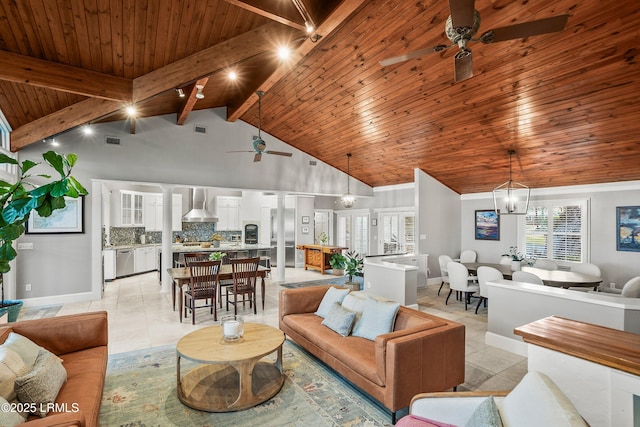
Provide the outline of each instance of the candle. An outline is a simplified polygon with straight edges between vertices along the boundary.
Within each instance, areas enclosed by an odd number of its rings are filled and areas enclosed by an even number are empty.
[[[231,320],[224,323],[223,328],[224,336],[227,337],[238,337],[239,333],[240,326],[239,322],[235,320]]]

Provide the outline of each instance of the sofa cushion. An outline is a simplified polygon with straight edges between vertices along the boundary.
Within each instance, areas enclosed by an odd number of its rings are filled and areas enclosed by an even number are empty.
[[[532,371],[527,373],[521,381],[504,399],[499,407],[500,413],[504,424],[510,426],[532,427],[545,425],[557,427],[568,426],[588,426],[570,401],[548,376],[539,372]]]
[[[487,397],[489,398],[484,399],[480,405],[475,410],[466,424],[465,427],[501,427],[503,426],[499,412],[495,402],[492,396]]]
[[[11,332],[2,346],[10,348],[20,356],[26,366],[27,370],[31,370],[38,356],[39,352],[42,348],[24,336]]]
[[[451,424],[444,423],[426,418],[410,414],[402,418],[396,423],[396,427],[457,427]]]
[[[49,411],[49,405],[54,402],[59,391],[67,377],[66,371],[56,356],[43,348],[39,353],[37,358],[31,371],[15,379],[15,388],[17,396],[20,402],[27,404],[35,404],[35,408],[31,412],[43,418]]]
[[[396,315],[400,306],[398,302],[376,300],[375,298],[368,297],[364,304],[362,317],[354,327],[353,336],[362,337],[371,340],[375,340],[376,336],[387,333],[392,331]]]
[[[354,323],[356,313],[346,309],[338,302],[334,302],[331,308],[324,319],[321,324],[326,326],[342,336],[348,336]]]
[[[328,289],[323,298],[315,314],[323,318],[325,318],[327,314],[331,308],[334,302],[342,303],[341,302],[349,292],[349,289],[339,289],[333,286]]]
[[[4,346],[0,346],[0,396],[8,401],[14,400],[16,396],[15,394],[14,387],[15,378],[24,374],[27,372],[27,368],[19,354],[10,348]]]

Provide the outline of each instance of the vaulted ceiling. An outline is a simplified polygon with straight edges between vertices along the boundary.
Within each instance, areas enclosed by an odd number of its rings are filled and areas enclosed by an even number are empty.
[[[416,166],[459,193],[485,192],[508,179],[508,150],[516,150],[513,166],[514,178],[534,188],[619,181],[640,180],[640,75],[638,59],[640,36],[640,9],[635,1],[589,0],[476,0],[475,7],[481,17],[480,31],[566,14],[567,24],[563,31],[489,44],[469,43],[473,53],[473,77],[454,84],[455,47],[383,67],[380,60],[448,42],[444,30],[450,8],[448,0],[110,0],[0,0],[0,108],[12,128],[11,141],[13,151],[86,123],[123,119],[122,106],[134,103],[140,117],[176,113],[176,126],[185,121],[191,110],[227,106],[228,121],[242,120],[258,126],[256,90],[262,90],[262,129],[293,146],[346,172],[346,153],[351,152],[350,173],[372,187],[411,182]],[[295,49],[289,61],[277,59],[276,48],[285,42]],[[303,13],[318,27],[311,37],[306,37]],[[195,98],[195,84],[203,85],[204,99]],[[239,76],[235,83],[227,78],[232,69]],[[179,98],[175,89],[181,88],[188,96]]]

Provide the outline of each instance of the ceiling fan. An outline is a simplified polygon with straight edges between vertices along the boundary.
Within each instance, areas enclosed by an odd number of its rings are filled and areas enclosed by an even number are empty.
[[[445,32],[452,44],[446,45],[439,45],[410,52],[405,54],[380,61],[381,66],[386,66],[402,62],[434,52],[439,52],[456,45],[459,49],[454,58],[455,82],[460,82],[473,76],[472,55],[471,49],[467,47],[467,43],[479,41],[486,44],[556,32],[564,30],[569,15],[563,15],[491,29],[481,34],[479,38],[474,38],[480,26],[480,16],[474,5],[474,0],[449,0],[450,14],[445,25]]]
[[[261,99],[264,94],[264,91],[257,91],[256,93],[259,99],[258,102],[259,111],[258,114],[258,135],[253,137],[253,151],[228,151],[228,153],[239,152],[255,152],[254,162],[258,162],[262,159],[262,154],[268,154],[291,157],[293,153],[277,151],[270,150],[266,150],[266,143],[262,140],[261,135]]]

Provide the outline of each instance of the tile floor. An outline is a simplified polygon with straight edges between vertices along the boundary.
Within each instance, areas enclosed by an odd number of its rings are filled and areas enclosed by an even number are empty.
[[[183,336],[192,331],[215,323],[208,310],[204,308],[196,312],[196,325],[192,325],[189,317],[180,323],[178,313],[172,309],[171,294],[161,294],[157,272],[115,280],[106,284],[103,299],[98,301],[64,304],[57,315],[100,310],[106,310],[109,314],[109,350],[111,354],[158,346],[175,344]],[[419,310],[466,324],[466,367],[465,382],[458,390],[511,390],[527,372],[527,359],[522,357],[484,344],[484,337],[487,327],[486,309],[481,307],[477,316],[474,312],[475,304],[465,313],[463,304],[451,298],[448,305],[444,305],[447,289],[437,296],[438,285],[431,285],[418,290]],[[248,322],[258,322],[277,327],[277,296],[282,287],[266,278],[265,311],[259,307],[256,316],[248,307],[240,312]],[[295,282],[330,278],[314,271],[286,268],[286,282]]]

